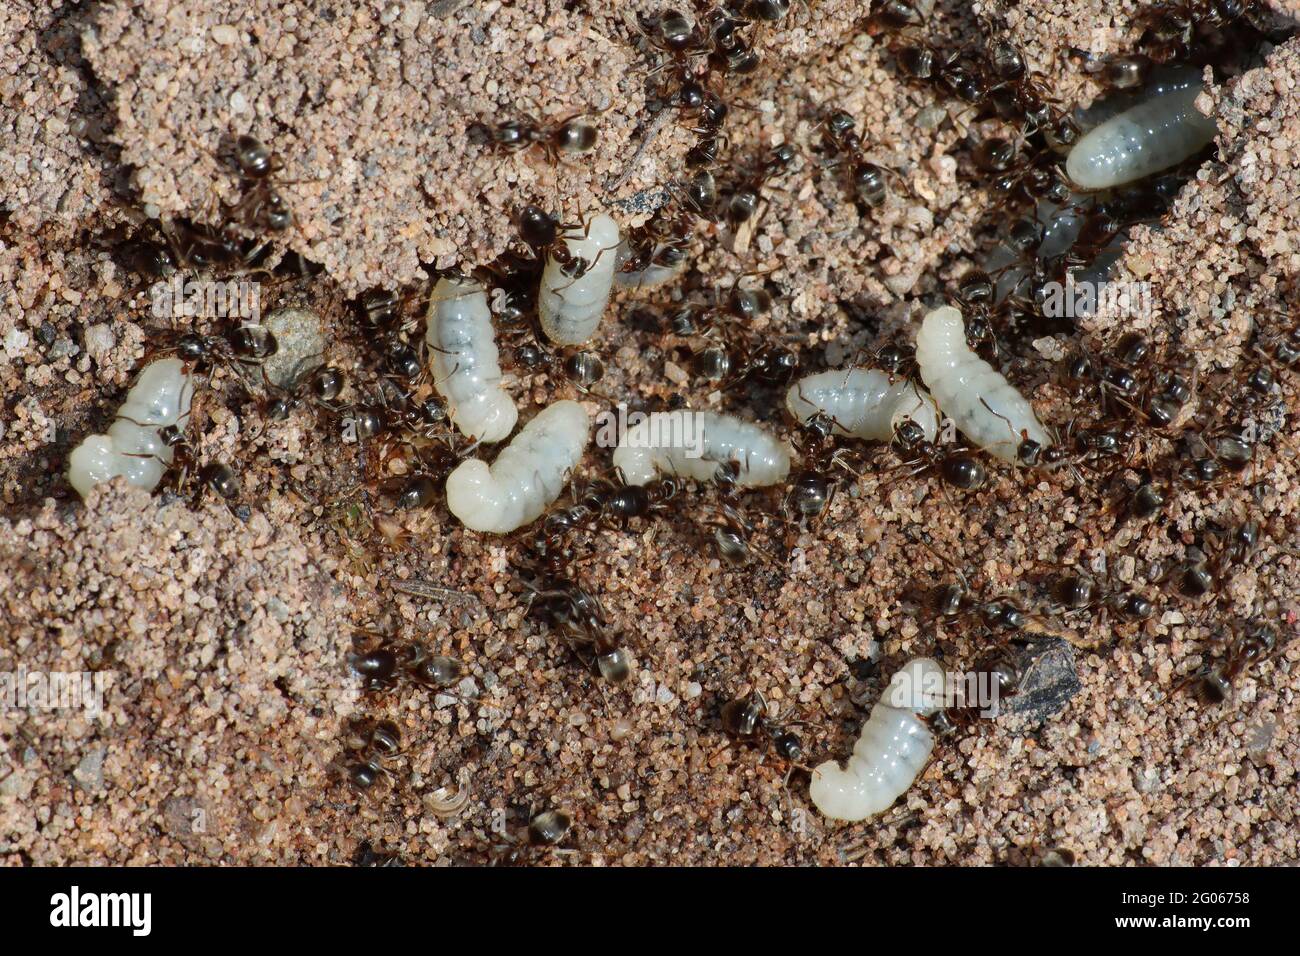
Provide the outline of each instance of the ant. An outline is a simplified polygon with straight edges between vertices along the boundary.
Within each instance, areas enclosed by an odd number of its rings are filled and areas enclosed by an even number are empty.
[[[1222,528],[1215,526],[1206,530],[1204,543],[1215,552],[1212,556],[1200,547],[1189,547],[1184,560],[1169,567],[1164,573],[1156,576],[1158,581],[1165,581],[1172,577],[1177,577],[1177,589],[1185,596],[1193,599],[1202,597],[1221,584],[1258,549],[1261,529],[1257,521],[1248,520],[1233,530],[1231,534],[1225,534]]]
[[[723,731],[732,737],[741,740],[754,740],[761,737],[769,741],[779,756],[791,764],[791,772],[800,766],[805,756],[802,738],[790,728],[806,723],[802,721],[790,722],[785,720],[783,714],[775,718],[768,717],[769,705],[763,694],[757,690],[751,690],[741,697],[730,699],[721,706],[720,715]]]
[[[400,730],[393,721],[368,718],[356,718],[345,727],[344,746],[346,754],[344,761],[346,776],[352,787],[361,792],[370,792],[381,778],[391,777],[390,761],[402,752],[402,740]]]
[[[620,274],[644,274],[653,268],[676,271],[685,264],[693,231],[693,225],[689,218],[678,211],[663,206],[642,226],[630,230],[627,236],[627,254],[619,269]]]
[[[236,138],[231,153],[245,190],[245,195],[233,209],[233,216],[246,225],[274,232],[283,232],[293,224],[293,215],[287,203],[272,184],[274,175],[284,167],[280,156],[253,136],[245,134]]]
[[[1004,595],[989,599],[970,600],[973,590],[962,571],[956,568],[933,547],[925,541],[921,541],[922,546],[953,572],[958,580],[938,586],[924,597],[932,621],[955,621],[961,618],[969,611],[975,611],[987,626],[1010,631],[1022,631],[1030,621],[1030,617],[1014,597]]]
[[[708,347],[695,356],[696,371],[703,378],[718,383],[719,390],[727,391],[752,378],[766,385],[779,388],[788,386],[799,370],[800,362],[798,353],[792,349],[768,343],[753,350],[746,348]]]
[[[850,114],[840,109],[830,114],[825,122],[827,146],[841,158],[825,167],[831,168],[845,162],[850,164],[854,194],[858,202],[870,208],[876,208],[882,205],[888,196],[888,176],[902,177],[896,170],[867,161],[861,157],[862,137],[856,131],[856,122]]]
[[[797,158],[799,152],[792,144],[786,143],[774,149],[753,174],[722,194],[720,204],[721,213],[733,231],[754,217],[760,206],[762,189],[770,179],[789,171]]]
[[[332,412],[339,410],[332,403],[338,398],[346,384],[344,373],[335,366],[324,364],[317,364],[291,376],[288,386],[277,386],[267,380],[265,384],[277,394],[268,403],[264,411],[266,417],[274,421],[283,421],[302,403],[305,394],[316,405]],[[315,356],[304,358],[304,362],[312,361]],[[267,378],[263,367],[263,379]]]
[[[567,644],[581,655],[580,649],[589,649],[592,654],[594,666],[601,676],[612,683],[622,683],[630,677],[632,665],[629,653],[614,641],[608,631],[606,612],[598,598],[571,580],[559,578],[547,578],[541,587],[525,582],[530,593],[528,601],[528,614],[536,607],[545,621],[561,630]]]
[[[1136,90],[1146,85],[1154,64],[1149,56],[1139,54],[1099,56],[1088,51],[1073,47],[1068,50],[1068,58],[1078,62],[1084,73],[1098,76],[1099,80],[1110,90],[1119,91]]]
[[[1222,704],[1231,698],[1233,682],[1253,664],[1268,658],[1278,649],[1278,641],[1276,631],[1268,625],[1254,625],[1236,636],[1223,659],[1216,665],[1207,667],[1187,678],[1174,688],[1174,692],[1186,686],[1194,686],[1198,698],[1207,705]]]
[[[741,35],[740,30],[749,25],[749,21],[732,13],[724,6],[716,6],[706,14],[705,21],[708,28],[711,48],[708,52],[709,65],[725,74],[746,75],[753,73],[761,63],[761,56],[753,47],[747,38]]]
[[[961,701],[938,711],[925,719],[931,730],[938,737],[952,737],[962,730],[971,728],[983,716],[995,716],[1002,700],[1013,696],[1019,691],[1023,673],[1013,658],[1005,652],[996,652],[972,668],[967,678],[967,690],[973,684],[977,692],[973,699],[963,692]],[[987,686],[990,700],[981,700],[983,686]]]
[[[364,652],[357,645],[348,659],[349,667],[363,679],[363,690],[371,692],[389,689],[403,676],[422,686],[434,688],[445,688],[455,683],[463,674],[463,665],[456,659],[440,655],[431,655],[423,644],[416,642],[396,642],[369,630],[357,628],[355,641],[365,636],[380,637],[379,643]]]
[[[510,119],[491,124],[477,121],[468,127],[467,134],[470,144],[488,146],[500,153],[513,153],[523,151],[534,145],[541,145],[552,162],[556,162],[561,154],[574,155],[588,152],[596,146],[598,135],[595,126],[581,120],[591,113],[578,113],[554,123],[544,124],[525,114],[524,119]]]
[[[522,861],[528,848],[553,848],[563,841],[572,828],[572,817],[568,811],[561,809],[552,809],[533,815],[530,819],[523,845],[519,845],[519,838],[504,834],[509,845],[498,846],[493,854],[491,866],[503,865],[512,866]],[[555,852],[573,854],[575,850],[559,850]]]
[[[974,491],[984,486],[988,479],[988,471],[980,460],[966,449],[944,449],[934,442],[926,439],[920,425],[910,419],[905,419],[896,427],[892,445],[902,461],[902,468],[914,467],[908,477],[913,477],[929,472],[937,473],[945,483],[965,491]]]
[[[173,258],[181,267],[201,272],[216,269],[231,272],[247,272],[253,269],[252,263],[263,246],[256,246],[250,250],[241,237],[229,230],[181,218],[170,220],[160,226],[172,251]]]
[[[533,371],[545,369],[552,376],[558,373],[571,382],[582,392],[590,392],[590,387],[602,379],[605,373],[605,366],[600,356],[595,351],[567,349],[559,353],[554,352],[540,341],[536,340],[514,349],[513,355],[515,363]]]
[[[1149,619],[1154,612],[1154,604],[1142,594],[1132,591],[1110,590],[1101,595],[1091,577],[1076,573],[1068,573],[1058,577],[1052,584],[1052,595],[1060,606],[1069,611],[1087,610],[1102,604],[1129,621],[1143,621]]]
[[[119,266],[143,278],[154,282],[170,278],[178,270],[177,258],[164,234],[163,241],[143,235],[143,230],[125,234],[123,227],[117,227],[106,238],[112,256]]]
[[[574,496],[593,521],[625,526],[633,519],[665,514],[669,512],[669,504],[681,489],[678,480],[671,477],[658,478],[643,485],[628,485],[620,472],[615,480],[601,479],[588,483]]]
[[[240,489],[239,478],[233,468],[222,462],[210,462],[202,467],[198,473],[200,487],[211,492],[228,504],[239,495]]]
[[[581,278],[594,265],[594,261],[572,254],[562,234],[582,229],[582,235],[586,238],[590,223],[567,224],[562,223],[535,205],[528,204],[522,207],[516,215],[516,225],[520,238],[532,251],[538,260],[549,259],[559,264],[561,275],[575,281]],[[599,250],[598,256],[614,251],[612,247]]]
[[[159,355],[174,354],[192,370],[207,365],[211,370],[220,365],[235,373],[247,383],[244,366],[258,364],[278,351],[278,344],[273,333],[262,326],[243,325],[232,329],[225,337],[194,332],[181,333],[169,344],[145,354],[145,364],[149,364]]]
[[[758,319],[770,311],[774,298],[765,288],[759,287],[748,289],[742,288],[738,283],[747,276],[740,275],[727,292],[725,306],[721,303],[720,290],[710,290],[707,302],[688,304],[676,311],[671,318],[670,323],[673,334],[682,337],[705,335],[719,327],[719,319],[728,318],[736,323],[751,325]],[[711,377],[721,378],[726,372]]]
[[[738,497],[740,462],[732,460],[718,465],[713,479],[720,501],[717,515],[712,519],[714,545],[718,556],[731,567],[741,567],[750,563],[756,553],[767,560],[769,555],[751,541],[756,529],[753,523],[740,510]]]
[[[787,515],[792,511],[806,518],[817,520],[822,516],[833,500],[839,484],[837,466],[858,477],[859,473],[848,461],[852,459],[856,465],[856,456],[836,443],[836,429],[842,434],[844,430],[835,419],[824,412],[817,411],[802,424],[800,437],[794,442],[805,467],[794,477],[781,508]]]
[[[675,181],[668,186],[669,191],[680,204],[691,213],[703,220],[714,221],[719,198],[717,183],[712,173],[706,169],[700,169],[693,173],[688,181]]]

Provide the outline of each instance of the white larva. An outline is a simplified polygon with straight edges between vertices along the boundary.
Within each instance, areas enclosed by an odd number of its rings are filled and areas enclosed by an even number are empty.
[[[1217,129],[1214,121],[1196,110],[1194,102],[1202,91],[1204,84],[1197,82],[1185,86],[1175,85],[1139,102],[1129,109],[1100,124],[1082,137],[1071,151],[1066,162],[1067,176],[1080,188],[1088,190],[1108,189],[1141,179],[1176,165],[1194,155],[1214,139]]]
[[[582,228],[571,229],[561,234],[570,256],[583,259],[585,271],[575,278],[566,275],[560,262],[553,256],[548,256],[542,277],[538,303],[540,322],[547,338],[558,345],[575,346],[587,342],[595,333],[609,298],[614,278],[620,235],[617,223],[608,215],[598,214]]]
[[[830,370],[806,376],[790,387],[786,396],[786,408],[803,425],[818,411],[834,420],[836,433],[871,441],[890,441],[901,422],[910,419],[921,427],[927,440],[934,441],[938,431],[939,413],[932,397],[912,381],[900,378],[894,379],[886,372],[875,369],[854,368],[846,370]]]
[[[809,797],[820,812],[833,820],[858,821],[885,811],[909,788],[928,762],[934,743],[933,735],[921,716],[929,716],[944,706],[945,675],[941,666],[930,658],[916,658],[896,673],[881,700],[876,703],[845,766],[829,760],[813,770]]]
[[[1032,439],[1044,450],[1052,444],[1050,437],[1037,418],[1029,402],[996,370],[969,348],[966,341],[963,320],[957,308],[945,306],[926,314],[916,340],[916,360],[922,379],[942,411],[971,442],[999,459],[1014,463],[1023,438]]]
[[[790,451],[787,445],[757,425],[727,414],[708,411],[681,410],[652,413],[626,431],[614,453],[613,462],[628,484],[644,485],[662,475],[686,478],[702,482],[712,481],[720,465],[733,461],[739,464],[737,484],[742,487],[768,486],[784,481],[790,469]]]
[[[184,428],[189,416],[193,392],[193,379],[185,363],[178,358],[166,358],[149,364],[129,391],[116,419],[106,434],[88,436],[69,456],[68,480],[84,499],[94,485],[120,475],[133,485],[148,490],[154,489],[173,460],[173,448],[163,440],[159,430],[166,427]]]
[[[463,434],[477,441],[490,443],[504,440],[514,429],[518,415],[514,400],[500,386],[502,375],[487,296],[481,284],[463,279],[445,278],[437,282],[427,316],[426,337],[435,387],[445,400],[451,420]]]
[[[501,452],[490,467],[482,460],[468,459],[455,468],[446,481],[448,509],[471,530],[497,534],[506,534],[534,521],[558,498],[573,470],[580,462],[590,437],[588,414],[583,406],[574,400],[560,400],[547,407],[530,421]]]

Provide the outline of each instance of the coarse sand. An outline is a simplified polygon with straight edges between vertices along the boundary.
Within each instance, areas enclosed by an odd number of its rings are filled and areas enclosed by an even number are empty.
[[[605,204],[634,226],[679,175],[696,133],[650,116],[646,83],[659,60],[636,25],[658,2],[296,3],[155,0],[79,4],[8,0],[0,47],[0,674],[103,673],[103,709],[0,705],[0,859],[10,863],[346,864],[364,843],[417,865],[498,860],[538,810],[564,807],[575,823],[562,846],[525,855],[540,864],[1030,864],[1059,847],[1084,864],[1297,864],[1300,557],[1295,371],[1250,410],[1262,437],[1245,475],[1176,493],[1155,522],[1124,521],[1120,485],[1093,472],[991,469],[990,484],[966,495],[872,458],[861,481],[846,482],[815,529],[781,522],[779,493],[751,497],[775,556],[736,571],[719,563],[709,544],[710,497],[690,494],[666,518],[591,535],[573,569],[600,597],[639,665],[627,685],[604,683],[526,612],[527,592],[509,566],[518,544],[464,531],[442,506],[401,515],[361,492],[369,448],[343,442],[327,414],[307,401],[282,423],[261,415],[262,389],[223,365],[199,375],[191,457],[234,464],[243,488],[230,506],[211,495],[101,485],[83,504],[62,478],[69,449],[110,422],[146,352],[166,342],[170,321],[150,314],[148,290],[113,257],[117,235],[150,215],[207,217],[241,197],[222,140],[249,131],[275,147],[295,222],[282,245],[325,267],[320,277],[263,282],[262,308],[307,308],[320,315],[332,364],[358,369],[369,353],[347,300],[368,287],[424,289],[428,269],[488,263],[513,240],[512,210],[529,201],[572,218]],[[932,90],[900,81],[886,37],[865,28],[866,0],[809,0],[760,34],[764,65],[728,86],[727,177],[786,141],[800,148],[796,169],[768,184],[756,226],[702,226],[691,257],[702,290],[760,281],[779,294],[757,331],[800,350],[807,366],[837,365],[901,335],[985,254],[1002,211],[969,177],[968,114]],[[1290,40],[1201,98],[1221,129],[1215,152],[1181,191],[1167,220],[1135,229],[1115,276],[1150,283],[1152,312],[1139,320],[1105,309],[1081,325],[1090,347],[1101,352],[1134,328],[1151,337],[1154,353],[1203,382],[1207,403],[1238,395],[1252,330],[1292,328],[1300,258],[1300,41]],[[729,741],[718,722],[721,702],[754,689],[801,731],[810,764],[845,755],[892,668],[920,653],[967,665],[991,639],[965,621],[931,620],[916,595],[960,571],[979,597],[1014,592],[1035,612],[1025,691],[1006,714],[948,742],[894,809],[866,825],[830,825],[807,802],[807,780],[763,744]],[[787,428],[760,389],[723,395],[690,385],[683,344],[631,320],[638,305],[665,310],[686,292],[679,285],[617,294],[601,327],[608,375],[590,396],[545,373],[517,369],[506,379],[526,418],[557,396],[660,407],[676,394]],[[943,2],[929,16],[936,37],[960,45],[996,15],[1060,102],[1087,106],[1103,92],[1063,51],[1127,52],[1140,34],[1136,1]],[[357,627],[418,643],[464,662],[464,677],[440,692],[410,685],[364,695],[347,665]],[[590,110],[602,136],[594,153],[554,163],[541,149],[500,157],[466,144],[468,123],[525,114],[547,121]],[[1209,596],[1193,600],[1146,580],[1151,569],[1249,518],[1261,523],[1260,543]],[[883,208],[861,212],[818,145],[832,107],[857,117],[866,157],[898,175]],[[352,793],[337,768],[345,722],[366,715],[396,721],[407,745],[372,795]],[[1239,676],[1230,702],[1207,708],[1181,685],[1259,619],[1278,630],[1282,651]],[[1063,430],[1080,408],[1055,369],[1076,342],[1044,338],[1004,367],[1046,420]],[[1147,623],[1125,623],[1105,606],[1067,613],[1051,606],[1049,579],[1065,567],[1150,595],[1158,609]],[[587,475],[609,469],[608,451],[592,450]],[[1300,2],[1271,2],[1279,18],[1300,14]]]

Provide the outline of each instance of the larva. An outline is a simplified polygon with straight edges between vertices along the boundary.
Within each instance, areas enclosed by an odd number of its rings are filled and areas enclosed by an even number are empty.
[[[1173,84],[1102,123],[1083,136],[1071,151],[1066,162],[1066,174],[1078,187],[1088,190],[1105,190],[1138,180],[1173,166],[1194,155],[1214,139],[1217,131],[1214,121],[1198,112],[1193,104],[1203,88],[1201,81],[1185,85]]]
[[[455,468],[446,481],[448,509],[471,530],[497,534],[506,534],[534,521],[558,498],[572,471],[580,462],[590,437],[588,415],[583,406],[576,401],[562,400],[550,405],[531,420],[500,453],[491,467],[480,459],[468,459]]]
[[[144,369],[131,389],[107,433],[89,436],[69,456],[68,480],[84,499],[94,485],[120,475],[133,485],[148,490],[154,489],[173,460],[174,450],[161,433],[161,429],[183,429],[190,413],[194,380],[185,362],[177,358],[167,358],[153,362]]]
[[[500,386],[502,376],[489,305],[484,288],[476,282],[445,277],[437,283],[427,315],[426,335],[435,387],[445,400],[452,422],[466,436],[481,442],[498,442],[508,437],[516,425],[518,414],[514,400]]]
[[[676,476],[706,482],[714,479],[719,465],[734,461],[740,464],[736,483],[742,487],[766,486],[784,481],[790,469],[790,451],[787,445],[757,425],[724,413],[683,410],[653,413],[627,430],[614,453],[613,461],[629,485],[645,485],[661,475]]]
[[[945,673],[937,662],[928,658],[916,658],[895,674],[880,701],[875,704],[844,768],[835,761],[827,761],[814,769],[810,785],[810,799],[823,815],[835,820],[858,821],[887,810],[911,785],[926,765],[933,748],[934,737],[922,717],[937,713],[945,704]]]
[[[542,277],[538,303],[540,322],[547,338],[558,345],[575,346],[587,342],[595,333],[606,306],[612,287],[620,237],[618,224],[608,215],[598,214],[582,228],[571,229],[561,234],[561,240],[567,248],[568,257],[548,255]],[[575,276],[566,274],[566,270],[579,273]]]
[[[846,370],[829,370],[804,377],[789,388],[786,397],[787,410],[802,424],[820,411],[833,419],[838,433],[870,441],[891,441],[898,425],[909,418],[921,427],[927,440],[934,441],[938,430],[939,414],[933,398],[911,380],[892,378],[887,372],[875,369],[853,368]]]
[[[970,349],[966,341],[962,315],[956,308],[945,306],[926,314],[916,340],[916,360],[922,379],[940,408],[969,440],[995,457],[1010,462],[1015,462],[1021,442],[1026,438],[1038,442],[1041,451],[1052,444],[1050,437],[1036,417],[1031,405],[1002,375]]]

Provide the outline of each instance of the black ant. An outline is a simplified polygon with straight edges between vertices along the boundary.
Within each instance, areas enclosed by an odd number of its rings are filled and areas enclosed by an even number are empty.
[[[742,740],[752,740],[763,738],[770,741],[774,749],[780,757],[790,763],[792,771],[803,762],[805,754],[801,737],[790,728],[804,722],[789,722],[782,716],[772,718],[768,716],[769,708],[767,700],[759,690],[751,690],[743,696],[729,700],[722,705],[720,715],[723,730],[731,737]]]
[[[1087,51],[1071,47],[1068,52],[1070,59],[1077,61],[1084,73],[1098,76],[1099,80],[1110,90],[1125,91],[1138,89],[1146,85],[1154,64],[1150,57],[1140,54],[1099,56]]]
[[[865,160],[860,155],[863,144],[862,137],[856,132],[856,122],[849,113],[836,109],[825,121],[827,142],[830,149],[842,157],[825,168],[831,168],[847,161],[851,167],[851,178],[856,199],[865,206],[875,208],[883,204],[888,195],[888,176],[901,177],[897,171]]]
[[[591,151],[597,143],[598,135],[595,126],[582,120],[590,113],[579,113],[554,123],[544,124],[529,116],[519,119],[506,120],[492,124],[477,122],[470,125],[467,132],[469,142],[474,145],[488,146],[500,153],[519,152],[535,145],[541,145],[550,159],[555,162],[561,154],[576,155]]]
[[[532,613],[534,608],[550,624],[560,629],[567,644],[581,655],[588,650],[592,654],[594,666],[601,675],[612,683],[622,683],[630,677],[632,664],[629,653],[616,643],[608,631],[606,611],[597,597],[570,580],[550,578],[543,581],[541,586],[525,583],[530,592],[527,612]]]
[[[924,604],[932,621],[957,621],[973,611],[988,627],[1015,632],[1023,630],[1031,621],[1031,617],[1014,596],[1002,595],[987,599],[971,600],[973,591],[964,574],[929,544],[922,540],[922,546],[953,572],[956,578],[931,590],[924,598]]]
[[[902,467],[915,469],[908,475],[912,477],[929,472],[937,473],[945,483],[966,491],[978,490],[988,482],[988,472],[980,459],[965,449],[945,449],[926,438],[920,425],[908,418],[900,423],[896,429],[892,445],[902,460]]]
[[[572,829],[572,818],[570,813],[562,809],[552,809],[531,816],[524,840],[506,834],[507,845],[497,847],[492,856],[491,865],[496,866],[500,865],[511,866],[522,862],[528,848],[553,848],[562,842]],[[572,850],[556,850],[560,853],[572,853],[577,852]]]
[[[284,421],[308,397],[314,404],[331,412],[339,410],[334,404],[346,384],[344,373],[335,366],[319,363],[293,374],[287,386],[276,386],[268,380],[266,384],[275,395],[267,404],[263,414],[272,421]],[[303,361],[312,362],[316,357],[309,357]]]
[[[532,251],[539,260],[549,259],[559,264],[561,274],[575,281],[583,276],[594,265],[594,261],[572,254],[563,235],[580,229],[586,237],[589,223],[569,224],[562,223],[538,207],[530,204],[521,208],[516,217],[516,224],[520,238]],[[613,248],[601,249],[598,255],[614,252]]]
[[[671,477],[662,477],[642,485],[628,485],[619,473],[615,479],[598,479],[588,483],[575,493],[575,499],[589,515],[592,521],[625,526],[634,518],[643,518],[669,513],[669,504],[680,491],[680,481]]]
[[[1207,704],[1222,704],[1231,698],[1233,684],[1238,677],[1249,669],[1251,665],[1266,659],[1276,651],[1278,644],[1276,631],[1268,625],[1254,625],[1236,636],[1223,659],[1216,665],[1207,667],[1189,677],[1175,688],[1175,692],[1185,686],[1195,686],[1198,699]]]
[[[973,681],[976,692],[973,696],[963,692],[961,701],[939,710],[925,719],[931,730],[937,737],[951,737],[975,724],[984,716],[992,716],[1000,709],[1001,701],[1014,695],[1019,691],[1023,674],[1013,658],[1005,652],[995,652],[968,672],[968,691]],[[988,699],[981,699],[985,690]]]
[[[390,762],[402,752],[402,740],[400,730],[393,721],[359,718],[349,722],[345,729],[344,745],[346,754],[344,760],[346,776],[352,787],[361,792],[370,792],[380,780],[391,776]]]
[[[800,362],[798,353],[790,348],[769,343],[755,349],[715,346],[708,347],[695,356],[695,367],[698,374],[709,381],[717,382],[719,390],[725,391],[735,388],[747,380],[755,379],[764,384],[778,388],[788,386],[799,370]]]
[[[245,187],[245,195],[234,208],[234,217],[248,225],[282,233],[293,224],[292,212],[280,193],[272,185],[274,175],[284,167],[279,155],[253,136],[246,134],[236,138],[232,151],[234,162]]]
[[[590,391],[590,387],[602,379],[605,373],[604,362],[596,352],[588,350],[566,349],[558,354],[538,340],[513,349],[513,359],[516,364],[533,371],[544,370],[553,376],[558,373],[584,392]]]
[[[1154,613],[1154,605],[1146,596],[1134,591],[1108,590],[1102,593],[1090,576],[1077,573],[1068,573],[1058,577],[1052,584],[1052,594],[1055,601],[1066,610],[1073,611],[1087,610],[1100,605],[1106,606],[1128,621],[1145,621]]]
[[[849,462],[856,464],[856,456],[850,451],[839,446],[836,440],[838,430],[841,435],[845,431],[834,418],[819,410],[802,423],[800,435],[795,444],[805,467],[793,479],[782,506],[785,513],[793,512],[805,518],[818,520],[833,501],[840,479],[838,469],[842,469],[856,476],[860,473]]]
[[[761,190],[768,180],[789,170],[798,156],[798,150],[789,143],[776,147],[752,175],[735,186],[723,192],[720,198],[719,209],[729,226],[734,230],[750,220],[758,210],[761,200]]]
[[[642,226],[630,230],[627,236],[627,255],[619,269],[620,274],[643,274],[654,268],[672,271],[680,269],[685,263],[694,226],[689,218],[676,209],[670,208],[671,204],[660,209]]]

